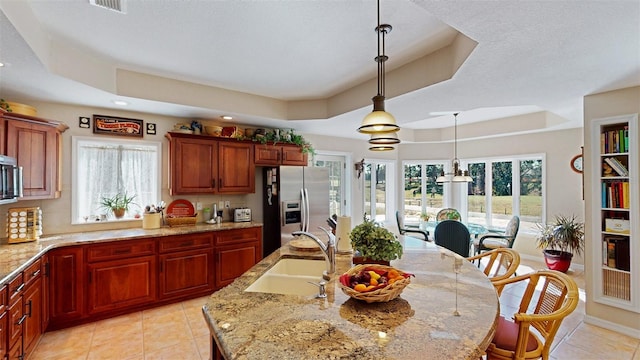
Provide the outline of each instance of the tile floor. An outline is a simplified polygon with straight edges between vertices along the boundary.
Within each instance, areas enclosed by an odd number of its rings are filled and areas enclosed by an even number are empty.
[[[29,360],[113,359],[124,360],[165,359],[204,360],[209,358],[209,344],[208,331],[201,313],[201,308],[205,301],[204,297],[183,302],[58,331],[45,333]],[[640,360],[640,340],[584,323],[584,303],[582,300],[575,312],[563,321],[552,348],[551,360],[570,360],[574,359],[587,360]],[[523,260],[517,273],[519,274],[545,267],[541,262]],[[584,276],[583,272],[571,271],[569,273],[577,282],[581,290],[581,298],[584,299]]]

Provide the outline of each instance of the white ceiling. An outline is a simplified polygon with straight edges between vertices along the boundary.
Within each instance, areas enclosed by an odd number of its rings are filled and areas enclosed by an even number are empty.
[[[227,113],[236,116],[235,122],[293,128],[303,132],[360,138],[355,130],[366,113],[371,111],[370,99],[376,92],[376,2],[371,0],[184,0],[124,0],[125,15],[90,5],[88,0],[0,0],[0,61],[7,65],[0,69],[0,96],[10,99],[45,101],[111,108],[113,99],[128,100],[127,110],[194,118],[216,118]],[[432,115],[436,112],[459,111],[458,124],[487,121],[541,111],[556,121],[543,122],[534,131],[582,126],[582,99],[585,95],[640,84],[640,1],[471,1],[382,0],[382,22],[391,24],[394,30],[386,37],[387,69],[387,108],[402,126],[401,139],[418,141],[432,129],[452,126],[452,117]],[[449,46],[458,50],[461,36],[478,45],[458,64],[428,62],[429,66],[404,78],[398,69],[419,63],[418,59]],[[431,85],[428,77],[449,71],[453,76]],[[297,114],[293,116],[292,104],[303,104]],[[321,112],[305,112],[320,103]],[[422,85],[413,88],[408,84],[416,80]]]

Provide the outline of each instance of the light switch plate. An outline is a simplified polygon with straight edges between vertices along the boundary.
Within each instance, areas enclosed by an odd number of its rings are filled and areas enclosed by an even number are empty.
[[[218,204],[218,210],[221,211],[224,207],[224,201],[219,201]]]
[[[200,202],[196,202],[196,210],[198,211],[202,211],[203,207],[202,203]]]

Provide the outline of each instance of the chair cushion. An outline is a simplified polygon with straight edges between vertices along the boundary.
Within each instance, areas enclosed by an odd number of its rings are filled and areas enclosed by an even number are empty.
[[[512,321],[507,320],[502,316],[500,316],[498,324],[492,343],[498,348],[511,351],[515,351],[515,347],[518,335],[519,325]],[[530,332],[529,332],[526,349],[527,352],[534,351],[537,347],[537,341],[534,335]]]
[[[485,238],[483,241],[483,245],[485,248],[496,249],[494,248],[508,247],[508,243],[506,241],[498,239],[493,239]],[[478,239],[474,239],[474,242],[473,240],[475,246],[478,247],[479,245],[480,240]]]

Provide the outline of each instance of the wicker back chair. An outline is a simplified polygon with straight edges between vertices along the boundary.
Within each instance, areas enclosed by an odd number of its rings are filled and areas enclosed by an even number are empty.
[[[486,350],[487,359],[548,359],[550,347],[563,319],[575,310],[579,300],[578,287],[573,279],[561,272],[550,270],[540,270],[536,272],[493,282],[500,295],[508,284],[527,282],[526,288],[522,295],[518,310],[513,316],[512,320],[501,316],[492,342]],[[536,290],[537,286],[541,290]]]
[[[468,258],[466,259],[472,262],[477,260],[480,265],[483,260],[487,261],[483,270],[485,275],[493,282],[509,278],[515,274],[520,262],[520,256],[518,252],[512,249],[506,248],[498,248],[493,250],[489,251]]]

